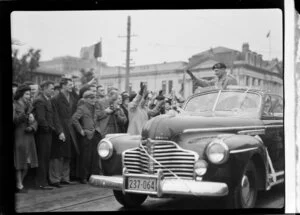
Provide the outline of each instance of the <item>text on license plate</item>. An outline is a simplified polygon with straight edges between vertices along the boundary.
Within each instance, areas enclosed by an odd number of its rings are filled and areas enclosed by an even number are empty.
[[[157,190],[157,179],[153,178],[144,179],[144,178],[129,177],[128,180],[127,189],[132,190],[149,191],[151,192],[152,191],[156,192]]]

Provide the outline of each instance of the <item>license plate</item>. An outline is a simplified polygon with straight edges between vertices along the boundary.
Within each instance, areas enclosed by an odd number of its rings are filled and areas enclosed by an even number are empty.
[[[128,177],[127,184],[127,189],[130,190],[136,190],[143,191],[156,192],[157,190],[157,179],[153,178],[146,178],[148,179],[142,178],[132,177]]]

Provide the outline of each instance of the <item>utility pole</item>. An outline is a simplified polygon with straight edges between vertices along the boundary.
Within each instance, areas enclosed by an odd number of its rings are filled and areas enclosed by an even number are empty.
[[[127,47],[126,51],[127,49],[126,58],[126,71],[125,90],[128,91],[129,91],[129,83],[130,67],[130,48],[131,26],[131,18],[132,17],[128,16],[127,27]]]
[[[134,50],[130,50],[131,37],[137,36],[135,35],[131,35],[131,18],[132,17],[128,16],[127,23],[127,36],[118,36],[121,37],[126,37],[127,39],[126,56],[126,67],[125,84],[125,91],[129,91],[129,85],[130,69],[131,69],[130,64],[131,59],[130,58],[130,52],[132,51],[136,51],[136,49]]]

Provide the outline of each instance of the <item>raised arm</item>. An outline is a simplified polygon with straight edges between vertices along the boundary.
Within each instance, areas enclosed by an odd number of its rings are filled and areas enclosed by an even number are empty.
[[[214,82],[203,79],[200,79],[196,78],[190,70],[187,70],[187,74],[189,74],[193,82],[193,86],[194,85],[202,87],[207,87],[213,85]]]

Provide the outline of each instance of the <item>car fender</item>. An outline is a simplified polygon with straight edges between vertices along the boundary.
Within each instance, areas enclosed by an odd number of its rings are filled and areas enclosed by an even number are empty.
[[[114,134],[112,135],[108,135],[104,138],[111,142],[113,146],[113,151],[112,155],[109,159],[105,160],[101,159],[101,164],[100,164],[104,175],[110,176],[115,175],[122,175],[122,154],[125,150],[137,147],[140,143],[141,139],[140,135],[119,134]]]
[[[262,141],[258,135],[254,136],[247,135],[233,134],[235,135],[228,136],[223,139],[224,143],[228,146],[229,150],[229,164],[231,167],[232,172],[231,185],[235,185],[240,182],[243,175],[244,170],[249,161],[252,160],[254,163],[258,176],[258,184],[259,188],[264,188],[266,184],[267,174],[267,166],[268,168],[266,151]]]

